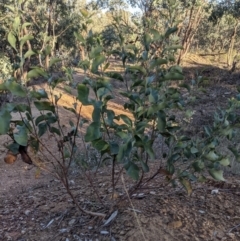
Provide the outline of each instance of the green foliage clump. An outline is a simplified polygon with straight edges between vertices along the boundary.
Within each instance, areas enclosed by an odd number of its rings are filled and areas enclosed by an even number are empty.
[[[185,136],[183,129],[183,123],[177,120],[175,113],[184,111],[186,106],[182,93],[183,88],[189,91],[190,87],[182,82],[184,77],[181,67],[176,64],[179,53],[182,49],[178,35],[177,23],[173,21],[171,25],[162,30],[157,29],[154,22],[144,18],[137,29],[124,23],[121,16],[113,17],[112,38],[106,39],[107,32],[102,35],[93,33],[88,27],[92,22],[90,13],[86,10],[81,9],[82,31],[75,31],[73,36],[82,55],[79,65],[84,71],[85,77],[83,83],[73,83],[72,69],[65,67],[65,78],[53,78],[52,67],[61,60],[53,55],[55,43],[53,39],[46,35],[39,35],[42,46],[40,50],[29,48],[36,38],[26,32],[31,29],[31,23],[21,22],[21,18],[17,15],[12,24],[13,29],[9,30],[8,37],[8,42],[20,58],[18,79],[24,78],[25,84],[12,77],[0,85],[0,91],[8,91],[18,97],[24,97],[27,101],[23,103],[8,103],[1,108],[0,115],[0,135],[7,134],[12,138],[12,142],[6,147],[16,154],[21,147],[25,147],[29,144],[36,152],[40,152],[44,149],[50,157],[46,157],[72,198],[73,197],[69,188],[68,173],[72,162],[77,161],[83,164],[84,168],[88,167],[89,151],[94,149],[96,153],[96,164],[111,163],[112,169],[111,174],[113,193],[119,178],[115,174],[115,167],[121,166],[121,174],[123,170],[137,182],[135,188],[140,186],[145,176],[150,170],[152,161],[159,161],[159,167],[150,179],[161,173],[165,175],[168,182],[175,185],[179,182],[183,185],[189,194],[192,192],[191,181],[204,180],[207,172],[214,178],[218,180],[224,180],[221,167],[228,166],[230,162],[227,156],[220,155],[218,150],[219,138],[224,137],[230,139],[234,136],[233,124],[237,119],[233,114],[238,105],[239,98],[229,102],[229,109],[215,114],[213,126],[205,127],[203,138]],[[67,132],[63,130],[59,113],[59,101],[63,94],[54,95],[54,89],[60,84],[66,84],[64,89],[71,94],[71,87],[77,90],[72,108],[66,107],[76,116],[75,120],[69,120],[69,128]],[[51,134],[55,139],[60,154],[60,158],[52,153],[41,139],[46,133]],[[29,88],[25,85],[27,81],[39,77],[47,81],[50,90]],[[109,107],[109,102],[114,99],[116,91],[122,98],[125,112],[120,114]],[[112,70],[110,56],[114,54],[119,57],[121,64],[121,71]],[[91,119],[87,120],[82,117],[82,106],[90,106],[93,110]],[[158,155],[154,146],[160,138],[167,148]],[[28,69],[28,65],[33,57],[39,58],[39,64]],[[17,121],[12,119],[11,113],[18,112],[21,118]],[[118,81],[125,87],[121,91],[114,87]],[[39,111],[39,116],[33,116],[32,105]],[[239,156],[236,150],[229,147],[238,161]],[[79,155],[83,146],[85,150],[85,155]],[[25,33],[18,29],[25,29]],[[81,211],[85,212],[77,203]],[[83,126],[87,131],[82,131]],[[82,145],[78,145],[81,140]]]

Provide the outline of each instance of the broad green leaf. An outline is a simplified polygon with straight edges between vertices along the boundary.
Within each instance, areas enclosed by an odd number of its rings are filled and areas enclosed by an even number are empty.
[[[202,183],[207,181],[207,178],[205,176],[201,175],[198,179],[198,181]]]
[[[12,118],[10,113],[7,110],[3,109],[0,112],[0,135],[6,134],[8,132],[10,125],[11,118]]]
[[[209,172],[212,177],[217,180],[221,181],[225,181],[225,179],[223,177],[223,170],[210,169]]]
[[[189,85],[185,83],[181,83],[183,84],[179,84],[179,87],[186,88],[190,93],[191,89],[190,85]]]
[[[86,132],[85,139],[86,142],[90,142],[98,139],[101,137],[100,126],[100,122],[92,122],[88,127]]]
[[[40,137],[46,133],[47,129],[47,125],[44,121],[42,124],[41,122],[38,126],[38,136]]]
[[[34,78],[36,78],[40,76],[47,77],[47,74],[43,69],[39,68],[34,68],[28,72],[27,76],[29,79]]]
[[[119,116],[127,125],[132,126],[132,120],[127,116],[123,114],[119,115]]]
[[[39,100],[43,98],[44,98],[48,99],[48,95],[46,91],[44,90],[46,89],[40,89],[36,91],[31,91],[30,93],[32,98],[35,98]]]
[[[50,63],[49,61],[49,65],[50,67],[59,62],[61,62],[61,59],[57,58],[51,58]]]
[[[130,154],[132,150],[132,142],[130,138],[126,143],[120,146],[119,151],[117,156],[117,160],[120,162],[124,162],[123,161],[125,157],[129,157]]]
[[[219,159],[219,157],[214,151],[213,149],[212,151],[211,151],[205,156],[208,160],[213,161],[215,161]]]
[[[17,104],[14,109],[14,111],[22,112],[26,112],[26,111],[30,113],[31,111],[31,110],[28,104]]]
[[[142,66],[138,65],[140,66],[134,65],[136,66],[127,66],[127,70],[132,71],[138,71],[145,75],[146,73],[147,75],[146,69]]]
[[[162,37],[158,30],[152,29],[150,29],[150,32],[153,36],[153,41],[159,41]]]
[[[239,162],[240,162],[240,154],[239,154],[237,149],[233,147],[229,146],[228,149],[234,154],[235,158],[236,161]]]
[[[146,163],[142,161],[141,160],[141,165],[144,172],[149,172],[149,166],[146,164],[148,163]]]
[[[166,130],[166,115],[164,111],[159,111],[158,116],[157,123],[157,127],[160,132],[165,132]]]
[[[48,123],[48,124],[52,124],[57,122],[57,118],[50,112],[44,115],[43,114],[38,116],[35,120],[35,125],[37,125],[41,122],[44,121]]]
[[[6,146],[8,150],[9,150],[15,155],[19,154],[19,144],[15,142],[11,143],[11,144]]]
[[[121,138],[121,139],[125,140],[129,138],[129,134],[128,133],[123,131],[120,131],[115,134]]]
[[[86,42],[84,38],[80,33],[74,32],[74,36],[76,37],[79,42],[80,40],[80,44],[81,42],[84,43]]]
[[[203,170],[205,166],[203,161],[199,160],[195,161],[192,165],[195,171],[199,172],[199,171]]]
[[[102,151],[104,151],[108,149],[109,148],[109,144],[105,141],[101,139],[97,140],[92,141],[92,146],[97,149],[97,150],[101,152]]]
[[[44,50],[44,54],[46,55],[50,55],[52,47],[49,45],[47,45]]]
[[[98,70],[99,65],[101,65],[105,60],[106,59],[104,55],[100,55],[95,58],[94,59],[92,65],[92,69],[90,70],[94,73],[96,73]]]
[[[155,159],[155,155],[153,150],[152,145],[153,144],[151,140],[150,140],[146,142],[144,146],[146,151],[152,161],[153,160]]]
[[[189,180],[188,180],[184,178],[181,178],[179,179],[181,183],[186,190],[189,196],[190,194],[191,196],[191,194],[193,190],[192,191],[192,186]]]
[[[49,126],[49,131],[52,133],[54,133],[58,135],[59,136],[61,136],[61,134],[60,130],[52,126],[50,128]]]
[[[90,59],[93,59],[100,55],[101,51],[102,53],[103,47],[99,46],[96,47],[93,47],[91,50],[91,51],[89,55]]]
[[[28,130],[25,125],[21,126],[17,125],[16,127],[18,131],[19,132],[17,132],[12,135],[14,135],[14,139],[19,145],[23,146],[27,146],[28,142]]]
[[[103,71],[106,71],[110,65],[110,63],[108,61],[103,68]]]
[[[147,33],[145,33],[143,37],[145,48],[148,52],[149,51],[149,47],[152,40],[150,35]]]
[[[127,169],[127,174],[132,178],[135,180],[138,180],[139,178],[139,171],[140,171],[138,166],[135,164],[131,162],[128,168]]]
[[[12,5],[6,5],[4,6],[10,10],[10,11],[14,13],[15,11],[15,7]]]
[[[159,58],[157,59],[155,59],[150,62],[150,68],[152,69],[156,67],[158,67],[164,64],[167,64],[169,62],[165,59]]]
[[[122,81],[123,83],[124,80],[121,74],[117,72],[106,72],[105,75],[111,78]]]
[[[22,46],[28,41],[33,39],[35,38],[31,35],[26,35],[20,39],[20,46]]]
[[[80,84],[77,86],[78,96],[78,100],[84,105],[90,105],[92,104],[91,101],[88,100],[89,93],[89,89],[86,85],[82,84]]]
[[[11,32],[9,32],[8,37],[8,41],[12,47],[16,50],[16,40],[17,42],[15,35]]]
[[[166,31],[165,36],[165,38],[168,38],[171,34],[175,33],[178,29],[177,27],[172,27],[174,28],[170,28]]]
[[[219,162],[222,166],[229,166],[230,164],[230,162],[228,158],[226,157],[222,158]]]
[[[27,58],[31,56],[36,54],[34,51],[30,50],[29,50],[24,54],[24,58]]]
[[[25,97],[27,94],[23,87],[15,81],[9,81],[11,80],[5,82],[5,84],[6,88],[13,94],[20,97]]]
[[[81,14],[86,18],[87,18],[89,14],[87,10],[85,9],[80,9]]]
[[[19,27],[20,23],[20,17],[18,16],[16,17],[15,18],[13,23],[13,27],[14,31],[17,31]]]
[[[22,25],[22,29],[26,28],[27,27],[32,25],[32,23],[27,22]]]
[[[195,147],[191,147],[191,153],[194,154],[198,153],[199,152],[197,148]]]
[[[54,113],[55,111],[55,107],[52,105],[53,104],[47,101],[35,101],[34,104],[39,111],[50,111]]]
[[[208,137],[210,137],[212,133],[212,131],[210,127],[204,126],[204,130]]]
[[[92,115],[92,120],[95,122],[100,122],[101,115],[102,101],[95,101],[93,107],[94,105],[94,109]]]
[[[164,76],[164,80],[183,80],[184,79],[184,75],[179,73],[171,72],[170,72],[165,75]]]
[[[114,142],[110,142],[110,151],[111,155],[117,155],[119,151],[119,147],[118,143]]]

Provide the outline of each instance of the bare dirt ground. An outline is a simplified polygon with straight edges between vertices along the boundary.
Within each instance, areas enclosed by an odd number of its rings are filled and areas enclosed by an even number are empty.
[[[49,174],[42,172],[40,176],[36,167],[27,165],[20,158],[12,165],[8,165],[3,161],[6,151],[3,145],[7,140],[7,136],[0,137],[0,240],[7,241],[64,241],[125,240],[178,241],[236,240],[240,240],[240,177],[227,172],[225,176],[226,182],[220,183],[210,180],[205,183],[195,183],[193,194],[189,197],[182,188],[174,188],[164,185],[163,177],[158,176],[144,187],[136,192],[132,198],[130,203],[127,199],[121,202],[117,207],[113,206],[111,211],[105,219],[91,217],[77,211],[72,201],[59,181]],[[93,171],[88,174],[92,177],[94,187],[99,190],[101,200],[107,207],[103,206],[78,166],[73,166],[70,177],[71,189],[79,203],[86,209],[97,212],[107,213],[108,208],[115,202],[111,198],[110,168],[106,167],[100,169],[100,175],[95,176]],[[207,93],[191,106],[195,111],[189,130],[190,136],[199,133],[204,125],[211,121],[211,116],[217,105],[224,106],[227,99],[236,93],[236,86],[240,81],[239,75],[229,76],[207,87]],[[185,69],[189,80],[196,69],[203,68],[206,75],[210,69],[195,64],[197,60],[192,61],[192,65]],[[59,105],[71,107],[73,98],[65,93]],[[62,108],[60,108],[62,123],[67,126],[71,114]],[[122,106],[115,101],[110,106],[115,112],[124,113]],[[119,196],[126,195],[121,179],[116,189]],[[44,142],[57,153],[57,146],[46,136]],[[82,110],[82,115],[87,118],[91,117],[92,109],[87,107]],[[106,221],[112,214],[117,216],[106,226]],[[153,169],[158,166],[160,159],[152,164]],[[125,181],[127,188],[134,182]],[[76,79],[81,78],[78,73]],[[124,179],[129,180],[125,174]]]

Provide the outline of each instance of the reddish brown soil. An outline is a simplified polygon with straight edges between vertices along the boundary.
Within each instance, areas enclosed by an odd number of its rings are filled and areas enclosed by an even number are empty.
[[[226,182],[220,185],[214,181],[210,181],[204,184],[200,183],[193,184],[194,188],[193,194],[189,197],[181,187],[174,189],[170,186],[164,187],[165,181],[159,176],[135,194],[130,203],[127,199],[111,209],[111,213],[107,213],[112,204],[116,203],[116,199],[112,200],[111,195],[112,190],[111,186],[110,167],[101,168],[97,176],[92,173],[88,173],[93,181],[93,185],[99,192],[101,202],[84,175],[77,165],[72,166],[70,176],[71,189],[80,205],[87,210],[108,214],[105,220],[78,212],[72,201],[59,181],[51,175],[44,172],[38,173],[38,168],[24,164],[19,156],[14,164],[8,165],[3,161],[6,151],[2,145],[8,141],[6,136],[1,136],[0,141],[0,240],[7,241],[68,241],[83,240],[87,241],[94,240],[123,240],[136,241],[140,240],[163,241],[196,241],[219,240],[223,241],[240,240],[240,178],[229,174],[225,176]],[[205,97],[192,107],[196,110],[192,126],[189,131],[194,134],[200,131],[200,126],[209,121],[214,105],[209,102],[225,103],[226,98],[234,94],[234,87],[227,87],[227,82],[226,85],[210,87]],[[124,185],[128,187],[134,183],[124,175],[125,183],[120,180],[115,192],[121,197],[126,195]],[[64,109],[60,107],[61,124],[68,126],[69,118],[73,117]],[[71,107],[73,100],[71,95],[65,94],[58,104]],[[109,107],[119,114],[125,113],[121,105],[114,101]],[[58,155],[56,143],[44,136],[45,143]],[[91,118],[92,108],[84,107],[81,114],[87,118]],[[112,213],[117,214],[110,224],[105,226],[106,221]],[[152,166],[153,170],[159,165],[157,160]]]

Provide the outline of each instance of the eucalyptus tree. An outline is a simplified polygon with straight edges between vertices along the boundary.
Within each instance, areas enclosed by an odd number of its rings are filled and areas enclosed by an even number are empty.
[[[240,1],[238,0],[226,1],[221,0],[223,1],[213,1],[212,4],[213,9],[210,18],[211,21],[216,24],[223,18],[225,18],[229,27],[229,30],[226,35],[225,38],[228,39],[227,56],[227,63],[230,67],[233,61],[233,57],[235,46],[235,44],[238,33],[240,22]]]
[[[41,66],[45,68],[49,68],[49,58],[55,56],[57,50],[64,49],[65,51],[70,48],[75,48],[75,42],[74,38],[69,38],[69,34],[70,34],[81,29],[81,15],[79,11],[76,7],[76,1],[56,0],[51,0],[47,1],[41,0],[25,0],[11,1],[0,3],[2,26],[1,24],[0,34],[2,34],[3,38],[1,38],[1,46],[5,46],[7,38],[9,38],[9,28],[10,30],[10,36],[13,42],[16,42],[16,47],[18,47],[23,36],[28,36],[29,38],[22,47],[23,52],[29,51],[38,52],[38,60]],[[21,58],[15,49],[12,49],[8,54],[10,57],[12,62],[20,62],[16,60]],[[32,54],[30,54],[29,58],[30,60]],[[35,54],[34,59],[36,60]]]

